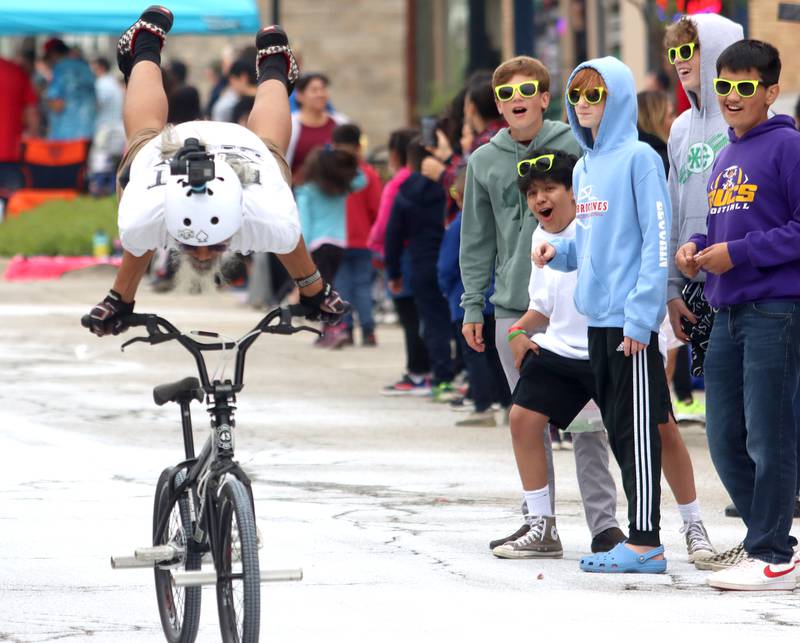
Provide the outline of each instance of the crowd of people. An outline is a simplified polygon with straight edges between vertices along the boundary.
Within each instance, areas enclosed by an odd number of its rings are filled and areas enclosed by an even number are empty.
[[[476,73],[441,120],[435,140],[421,130],[397,130],[389,140],[392,179],[387,183],[369,246],[384,259],[386,277],[404,332],[407,355],[405,376],[384,392],[444,398],[452,391],[460,362],[466,367],[473,406],[468,425],[494,425],[493,403],[507,408],[514,452],[523,489],[524,524],[512,534],[489,543],[494,555],[503,558],[561,557],[563,551],[554,516],[552,440],[565,429],[571,433],[593,555],[581,559],[582,570],[599,573],[662,573],[668,566],[659,534],[662,470],[676,500],[690,561],[711,573],[708,584],[727,590],[794,590],[798,577],[797,540],[789,534],[798,496],[798,405],[800,401],[800,279],[800,216],[795,195],[800,161],[798,121],[770,110],[779,93],[780,55],[769,43],[744,39],[741,26],[718,15],[686,16],[666,30],[665,52],[689,101],[689,108],[676,118],[672,100],[656,89],[636,93],[632,72],[616,58],[593,59],[576,67],[566,84],[567,123],[544,119],[550,98],[550,74],[538,60],[521,56],[504,62],[492,74]],[[675,419],[705,419],[712,461],[748,531],[741,543],[718,554],[703,523],[691,461]],[[616,490],[608,468],[608,445],[620,466],[628,508],[628,533],[615,520]],[[600,409],[603,425],[575,422],[593,401]],[[707,410],[693,394],[691,375],[705,378]]]
[[[580,568],[593,573],[663,573],[668,565],[660,537],[662,470],[678,505],[689,561],[710,572],[709,585],[728,590],[792,590],[800,578],[796,539],[789,535],[798,495],[800,375],[800,199],[800,136],[795,119],[771,112],[779,92],[780,56],[769,43],[744,39],[741,26],[718,15],[686,16],[667,29],[663,48],[690,105],[678,116],[668,95],[652,89],[637,93],[631,69],[612,56],[578,64],[566,83],[566,122],[544,118],[551,99],[551,74],[539,60],[521,55],[471,77],[433,127],[396,129],[388,140],[388,178],[365,162],[361,128],[333,108],[324,73],[297,74],[284,33],[259,34],[265,45],[245,52],[220,73],[205,107],[178,60],[163,70],[141,66],[139,85],[164,89],[168,123],[224,139],[228,130],[201,122],[205,118],[248,126],[240,148],[248,154],[264,143],[278,164],[260,165],[297,204],[301,238],[287,219],[281,262],[292,275],[287,286],[273,277],[278,267],[265,253],[250,261],[250,280],[262,291],[256,299],[280,301],[295,284],[328,313],[317,347],[341,349],[356,343],[356,325],[364,347],[377,346],[374,300],[377,282],[391,301],[403,331],[405,361],[401,378],[382,389],[385,395],[425,397],[466,413],[459,426],[496,426],[500,409],[509,424],[522,491],[524,522],[514,533],[490,542],[493,555],[504,558],[562,557],[563,551],[556,524],[553,445],[572,448],[591,543]],[[48,41],[53,76],[41,95],[49,110],[47,131],[57,134],[67,113],[74,127],[86,118],[87,135],[111,140],[121,120],[94,116],[96,105],[115,103],[106,61],[96,60],[91,107],[68,112],[69,86],[89,87],[83,62],[61,42]],[[718,554],[704,525],[691,460],[676,421],[704,418],[713,463],[748,531],[741,543]],[[130,306],[142,271],[164,234],[134,195],[119,210],[132,281],[119,276],[108,298],[97,305],[96,330]],[[140,114],[142,139],[129,140],[124,166],[152,182],[132,157],[141,149],[156,173],[166,140]],[[615,519],[617,492],[609,467],[609,448],[620,468],[628,507],[627,534]],[[235,236],[220,234],[218,241],[182,244],[199,265]],[[237,198],[255,211],[267,207],[254,196],[267,179],[237,174],[251,202]],[[200,229],[182,200],[174,234],[194,238]],[[158,62],[163,39],[154,29],[150,49],[126,54],[135,62]],[[693,395],[691,374],[705,377],[706,407]],[[255,234],[243,254],[271,246]],[[265,46],[276,38],[289,63]],[[353,306],[342,319],[337,292]],[[190,188],[185,197],[206,193],[206,188]],[[218,177],[234,172],[220,161]],[[166,20],[164,9],[154,8],[155,19]],[[282,111],[290,94],[293,114]]]

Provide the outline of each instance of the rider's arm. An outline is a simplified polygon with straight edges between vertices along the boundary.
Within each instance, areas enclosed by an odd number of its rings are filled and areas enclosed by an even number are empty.
[[[148,266],[154,251],[147,251],[141,256],[136,256],[125,250],[123,254],[121,265],[115,279],[113,290],[120,294],[123,302],[131,303],[135,298],[136,290]]]
[[[300,279],[313,274],[317,269],[307,250],[303,237],[300,236],[298,243],[294,250],[287,254],[276,254],[277,257],[293,279]],[[322,289],[324,284],[322,280],[318,280],[308,286],[300,289],[301,294],[308,296],[312,296],[318,293]]]

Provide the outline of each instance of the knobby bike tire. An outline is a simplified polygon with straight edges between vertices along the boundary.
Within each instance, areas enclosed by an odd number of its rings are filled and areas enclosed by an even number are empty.
[[[169,643],[194,643],[198,632],[201,604],[201,586],[175,587],[170,569],[156,566],[154,568],[157,603],[164,634]],[[168,468],[161,473],[156,488],[153,519],[153,545],[160,545],[175,541],[185,548],[193,530],[188,493],[184,493],[180,498],[168,506],[170,494],[169,480],[172,469]],[[186,570],[200,570],[202,562],[202,553],[186,551],[183,567]],[[165,511],[171,515],[162,534],[156,534],[160,518]],[[180,484],[186,476],[180,471],[175,478],[175,485]]]
[[[224,643],[256,643],[259,638],[260,616],[260,577],[256,526],[251,499],[246,487],[236,478],[228,477],[221,487],[219,495],[219,532],[221,557],[217,564],[217,598],[221,635]],[[242,574],[242,578],[232,579],[224,577],[232,572]]]

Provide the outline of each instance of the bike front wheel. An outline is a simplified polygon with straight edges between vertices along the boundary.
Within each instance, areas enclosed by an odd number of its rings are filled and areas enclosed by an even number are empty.
[[[158,608],[164,633],[168,643],[193,643],[198,633],[201,603],[201,586],[179,587],[175,586],[170,568],[190,570],[200,570],[202,562],[202,553],[189,551],[188,544],[192,536],[192,524],[189,495],[187,491],[170,505],[169,501],[170,495],[169,481],[172,468],[163,470],[157,484],[155,499],[153,521],[153,545],[171,544],[184,553],[175,560],[154,565],[155,583]],[[165,513],[169,515],[165,528],[158,534],[160,518]],[[186,478],[181,470],[175,477],[175,485],[178,485]]]
[[[256,525],[250,496],[244,484],[236,478],[229,477],[221,487],[219,498],[219,514],[220,558],[217,562],[217,599],[221,632],[224,643],[256,643],[259,637],[260,617],[260,577]]]

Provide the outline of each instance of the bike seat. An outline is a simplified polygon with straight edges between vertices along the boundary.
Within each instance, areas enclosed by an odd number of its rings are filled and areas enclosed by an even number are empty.
[[[176,382],[164,384],[155,387],[153,391],[153,397],[156,404],[160,406],[173,401],[190,401],[194,399],[202,402],[204,398],[204,394],[199,381],[196,377],[188,377]]]

